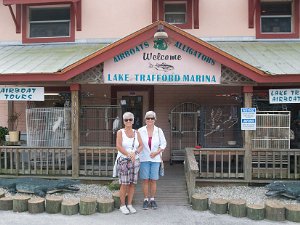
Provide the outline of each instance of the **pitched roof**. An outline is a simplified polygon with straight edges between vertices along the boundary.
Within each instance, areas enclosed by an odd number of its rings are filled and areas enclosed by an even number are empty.
[[[42,44],[38,45],[14,45],[0,46],[0,74],[15,74],[38,73],[53,73],[58,72],[87,56],[106,46],[107,45],[101,44]]]
[[[211,44],[239,59],[262,71],[267,74],[276,75],[293,74],[300,75],[300,42],[292,41],[289,42],[285,41],[262,41],[255,41],[251,42],[208,42]]]

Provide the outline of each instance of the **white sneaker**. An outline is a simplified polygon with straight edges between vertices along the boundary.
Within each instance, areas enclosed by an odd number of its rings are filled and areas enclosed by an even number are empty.
[[[137,212],[135,208],[131,205],[127,205],[127,207],[131,214],[132,213],[133,214]]]
[[[130,213],[127,207],[126,206],[125,204],[124,206],[122,206],[121,205],[120,210],[123,214],[128,215]]]

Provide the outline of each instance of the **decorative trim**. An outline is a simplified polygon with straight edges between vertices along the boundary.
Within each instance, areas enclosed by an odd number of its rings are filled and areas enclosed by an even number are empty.
[[[158,0],[152,0],[152,22],[154,22],[158,20],[157,16],[158,10]]]
[[[199,29],[199,0],[194,0],[193,4],[193,8],[194,14],[193,13],[194,21],[194,29]]]

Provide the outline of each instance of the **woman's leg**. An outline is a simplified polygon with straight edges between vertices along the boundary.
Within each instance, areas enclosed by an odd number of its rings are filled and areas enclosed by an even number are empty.
[[[128,187],[128,185],[122,184],[120,186],[120,206],[124,206],[125,204],[125,200]]]
[[[156,180],[150,180],[149,184],[150,182],[150,188],[151,198],[155,198],[156,194],[157,185]]]
[[[132,202],[135,190],[135,184],[133,184],[131,183],[128,187],[128,205],[132,205]]]
[[[142,183],[143,189],[144,199],[148,198],[149,196],[149,180],[148,179],[144,179]]]

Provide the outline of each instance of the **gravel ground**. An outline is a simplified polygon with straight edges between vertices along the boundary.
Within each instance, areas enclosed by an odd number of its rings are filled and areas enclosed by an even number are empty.
[[[56,195],[63,196],[64,199],[70,199],[79,200],[81,196],[82,197],[90,197],[103,198],[107,198],[112,197],[112,193],[106,186],[94,184],[82,184],[78,185],[73,185],[81,189],[77,192],[58,192],[50,195]],[[10,193],[5,189],[0,188],[0,192],[1,191],[5,192],[5,196],[10,196],[14,195]],[[21,195],[24,193],[16,193],[16,195]],[[35,195],[31,195],[32,197],[36,197]],[[47,196],[49,195],[48,193]]]
[[[207,194],[210,200],[211,199],[215,198],[232,199],[245,199],[247,203],[254,204],[264,203],[267,200],[277,200],[282,202],[286,204],[297,204],[296,200],[289,199],[282,197],[269,197],[265,196],[265,194],[267,190],[263,187],[259,187],[239,186],[217,186],[215,187],[203,187],[196,189],[196,192],[199,193]]]

